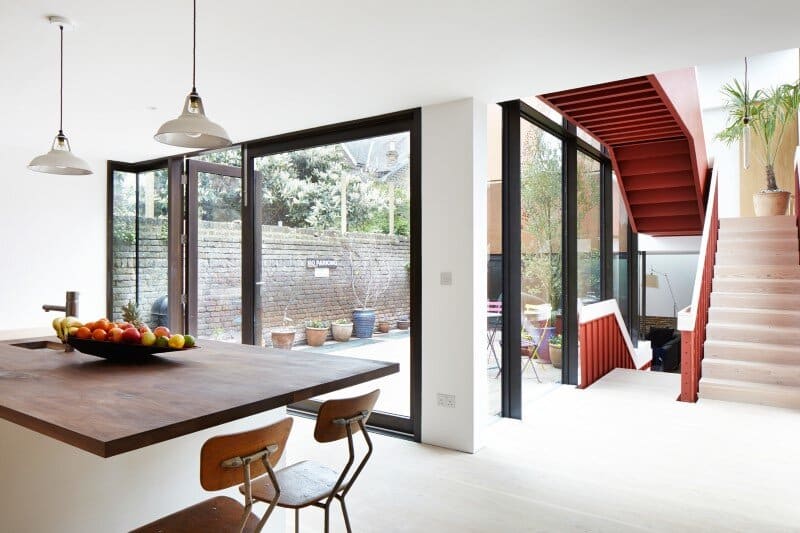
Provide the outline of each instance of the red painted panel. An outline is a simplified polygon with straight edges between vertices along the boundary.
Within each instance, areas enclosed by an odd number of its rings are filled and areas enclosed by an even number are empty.
[[[607,315],[580,325],[579,330],[579,352],[581,376],[580,388],[586,388],[616,368],[634,369],[633,361],[614,315]]]

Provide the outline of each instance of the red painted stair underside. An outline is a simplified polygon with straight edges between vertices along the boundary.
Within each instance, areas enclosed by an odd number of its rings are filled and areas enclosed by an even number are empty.
[[[704,214],[703,192],[707,170],[707,164],[696,78],[694,68],[662,73],[541,95],[541,99],[601,142],[608,148],[635,231],[656,235],[698,235],[702,233]]]

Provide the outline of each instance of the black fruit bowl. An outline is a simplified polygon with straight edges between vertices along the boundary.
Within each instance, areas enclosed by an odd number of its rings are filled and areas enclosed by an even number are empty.
[[[80,339],[70,335],[68,343],[77,350],[85,354],[107,359],[121,361],[134,361],[148,358],[160,353],[181,352],[198,348],[198,347],[176,349],[171,347],[147,346],[136,344],[114,343],[107,341],[98,341],[91,339]]]

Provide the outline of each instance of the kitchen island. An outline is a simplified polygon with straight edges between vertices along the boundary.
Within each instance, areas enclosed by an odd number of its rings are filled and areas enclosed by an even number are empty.
[[[202,340],[202,348],[169,353],[138,364],[117,363],[74,352],[59,351],[55,338],[0,342],[0,419],[0,441],[3,451],[0,473],[4,486],[0,515],[8,531],[124,531],[207,497],[198,484],[199,453],[202,442],[211,436],[258,427],[284,414],[286,405],[398,372],[398,364],[303,352],[270,349]]]

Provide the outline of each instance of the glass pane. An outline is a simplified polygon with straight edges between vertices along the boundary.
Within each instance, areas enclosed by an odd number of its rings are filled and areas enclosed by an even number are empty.
[[[613,235],[613,288],[614,296],[617,301],[626,324],[630,327],[629,306],[629,286],[628,259],[629,255],[628,240],[629,223],[627,210],[622,197],[616,175],[612,172],[613,187],[613,223],[612,227]]]
[[[121,319],[121,309],[129,301],[137,301],[136,288],[136,173],[115,171],[113,175],[112,238],[112,315],[111,320]]]
[[[203,172],[198,172],[198,214],[197,259],[198,263],[197,328],[199,338],[240,343],[242,336],[242,226],[241,222],[242,188],[242,178]]]
[[[523,332],[522,349],[522,394],[525,401],[547,391],[549,384],[561,382],[560,347],[550,346],[550,340],[561,332],[562,298],[562,141],[523,119],[521,125],[521,250],[522,270],[521,319]],[[508,312],[517,311],[506,309],[506,317],[511,317]]]
[[[488,107],[488,147],[489,156],[487,194],[487,214],[488,218],[487,251],[487,346],[488,414],[493,417],[499,415],[502,407],[501,398],[502,377],[500,372],[502,357],[502,290],[503,275],[502,226],[502,110],[499,105],[493,104]]]
[[[576,127],[576,132],[578,137],[600,151],[602,144],[593,137],[586,131],[580,127]]]
[[[577,213],[578,217],[577,224],[578,237],[577,248],[578,255],[577,274],[578,296],[582,303],[592,303],[601,300],[601,248],[600,241],[601,237],[600,202],[601,167],[600,162],[579,151],[577,157]]]
[[[138,287],[137,300],[142,319],[152,327],[167,325],[168,264],[168,174],[166,168],[139,173],[138,178],[139,199],[138,204],[138,260],[137,271]]]
[[[383,391],[376,407],[379,411],[410,417],[410,342],[408,317],[410,313],[410,231],[409,132],[322,146],[256,158],[254,164],[262,189],[262,291],[257,300],[264,345],[286,346],[328,354],[390,361],[400,363],[400,373],[338,392],[336,396],[359,393],[379,387]]]
[[[563,118],[560,113],[538,98],[539,97],[533,97],[523,98],[520,100],[540,112],[560,126],[563,124]]]

